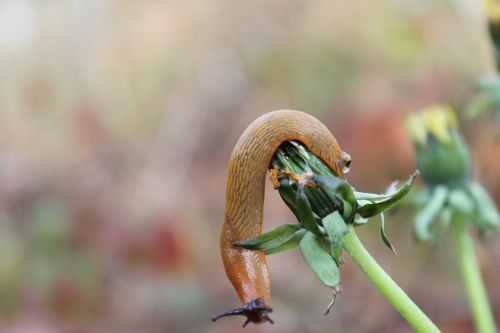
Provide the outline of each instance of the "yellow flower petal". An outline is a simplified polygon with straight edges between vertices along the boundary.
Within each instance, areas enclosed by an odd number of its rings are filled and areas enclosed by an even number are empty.
[[[425,124],[421,115],[422,114],[412,113],[407,117],[406,124],[407,129],[410,134],[411,138],[417,143],[421,145],[426,145],[427,132],[426,129]]]
[[[500,1],[496,0],[484,0],[484,4],[486,11],[488,17],[490,21],[496,22],[500,21]]]
[[[450,129],[456,128],[457,124],[456,116],[453,112],[450,107],[444,106],[435,105],[428,108],[423,113],[426,130],[436,136],[441,143],[447,144],[451,143]]]

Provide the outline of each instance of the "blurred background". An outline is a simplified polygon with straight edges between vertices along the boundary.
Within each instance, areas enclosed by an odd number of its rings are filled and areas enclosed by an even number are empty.
[[[494,72],[493,58],[480,1],[381,0],[377,1],[311,1],[289,0],[238,2],[226,0],[143,1],[105,0],[0,0],[0,331],[5,333],[98,332],[233,332],[240,329],[244,318],[227,318],[212,324],[210,317],[217,312],[241,305],[225,275],[217,246],[224,207],[226,167],[233,146],[244,128],[259,115],[279,108],[306,110],[324,122],[354,159],[348,179],[359,191],[381,192],[395,179],[403,180],[415,170],[412,148],[403,126],[405,114],[440,101],[456,106],[474,158],[476,176],[500,204],[500,144],[495,138],[498,130],[487,114],[473,121],[463,117],[463,111],[474,95],[473,85],[481,75]],[[333,295],[318,281],[296,250],[268,257],[272,280],[275,325],[248,326],[245,332],[411,332],[410,328],[348,258],[342,269],[343,292],[329,317],[321,315]],[[451,236],[437,250],[414,241],[412,235],[412,210],[401,210],[386,219],[386,231],[400,254],[396,257],[381,243],[377,219],[359,230],[360,237],[386,270],[445,332],[473,332],[467,300],[463,293]],[[500,319],[500,243],[497,235],[491,235],[476,249],[498,323]],[[266,189],[265,230],[295,220],[270,185]]]

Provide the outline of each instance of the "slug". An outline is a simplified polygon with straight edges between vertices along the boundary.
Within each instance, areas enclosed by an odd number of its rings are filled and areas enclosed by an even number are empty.
[[[219,313],[212,318],[213,321],[225,316],[242,315],[248,317],[243,326],[244,327],[250,322],[256,323],[273,322],[267,314],[273,311],[270,305],[270,279],[264,251],[246,249],[235,246],[236,242],[254,238],[262,234],[265,179],[271,159],[276,150],[283,142],[295,140],[301,142],[320,158],[340,177],[344,177],[343,169],[350,163],[350,156],[341,150],[335,138],[324,124],[309,114],[293,110],[278,110],[263,115],[250,124],[240,137],[231,154],[227,173],[225,214],[221,232],[220,249],[226,273],[244,306],[240,308]]]

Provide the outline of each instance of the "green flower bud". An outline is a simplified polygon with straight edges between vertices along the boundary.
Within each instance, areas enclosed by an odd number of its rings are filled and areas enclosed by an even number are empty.
[[[415,218],[415,235],[419,240],[428,241],[438,241],[444,231],[450,223],[452,217],[459,217],[474,224],[482,231],[500,228],[500,217],[493,201],[482,187],[471,179],[471,159],[467,148],[458,131],[458,122],[455,114],[450,107],[440,106],[432,106],[420,112],[412,114],[407,118],[407,127],[415,148],[417,165],[426,184],[428,189],[422,193],[426,199],[419,204],[420,208]]]
[[[407,127],[413,142],[416,152],[416,160],[418,169],[420,169],[423,179],[428,186],[432,187],[440,185],[455,186],[460,186],[469,181],[471,173],[471,161],[467,146],[458,131],[458,121],[456,116],[451,107],[436,105],[427,108],[421,112],[412,114],[407,119]]]

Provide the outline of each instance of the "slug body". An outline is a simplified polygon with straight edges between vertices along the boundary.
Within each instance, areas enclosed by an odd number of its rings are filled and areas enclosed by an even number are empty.
[[[343,177],[342,152],[336,140],[327,127],[311,115],[299,111],[281,110],[265,114],[257,119],[244,131],[233,150],[229,163],[226,188],[226,202],[224,220],[221,233],[220,248],[226,273],[245,307],[223,313],[214,317],[213,321],[225,315],[242,314],[247,316],[247,322],[254,322],[273,321],[265,314],[272,311],[270,307],[270,279],[264,251],[249,250],[233,246],[236,242],[254,238],[262,234],[265,179],[271,159],[277,148],[285,141],[298,140],[320,158],[341,177]]]

